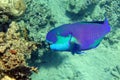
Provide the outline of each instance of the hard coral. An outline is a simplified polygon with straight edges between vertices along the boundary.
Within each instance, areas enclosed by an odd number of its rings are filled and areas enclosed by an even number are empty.
[[[0,80],[17,80],[6,75]]]
[[[0,67],[1,65],[0,69],[3,70],[10,70],[19,66],[24,65],[25,65],[26,61],[25,63],[24,55],[22,54],[16,54],[16,55],[9,53],[4,54],[1,58],[0,63],[1,61],[1,63]]]
[[[25,40],[24,38],[20,36],[19,27],[19,25],[15,22],[13,21],[9,26],[9,27],[6,33],[4,32],[0,32],[0,76],[2,76],[2,73],[15,69],[18,67],[22,66],[26,66],[27,65],[25,61],[27,60],[25,59],[29,59],[31,55],[31,52],[36,49],[35,43],[34,42]],[[23,69],[22,67],[21,69]]]
[[[0,3],[0,15],[1,13],[0,18],[0,22],[3,22],[1,23],[6,22],[9,20],[10,16],[12,16],[17,17],[21,15],[25,12],[26,6],[24,2],[24,0],[1,0]]]
[[[7,15],[3,14],[1,15],[0,16],[0,22],[4,23],[8,21],[9,19],[9,17]]]
[[[19,15],[23,14],[24,10],[25,12],[26,6],[23,0],[1,0],[0,3],[0,13],[3,14],[8,14],[14,16],[21,16]]]

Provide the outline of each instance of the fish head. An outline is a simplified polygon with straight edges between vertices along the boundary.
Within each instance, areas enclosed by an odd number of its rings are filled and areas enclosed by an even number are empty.
[[[72,54],[80,52],[80,45],[75,37],[74,37],[70,34],[67,36],[65,36],[57,35],[57,39],[56,42],[50,44],[50,49],[57,51],[70,51]]]
[[[70,46],[69,42],[71,37],[70,35],[66,36],[63,36],[57,35],[57,39],[56,42],[55,42],[50,45],[50,49],[58,51],[64,51],[68,50]]]

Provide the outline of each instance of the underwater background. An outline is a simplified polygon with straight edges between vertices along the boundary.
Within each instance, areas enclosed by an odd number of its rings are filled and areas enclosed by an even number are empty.
[[[10,65],[11,69],[5,68],[0,68],[1,72],[5,74],[10,75],[10,77],[14,78],[14,77],[12,73],[16,74],[13,72],[9,72],[9,70],[14,69],[18,69],[17,67],[21,66],[21,64],[24,65],[24,63],[31,67],[31,66],[35,66],[33,67],[28,69],[33,71],[32,73],[27,75],[31,78],[20,79],[15,77],[17,79],[10,79],[13,80],[31,80],[44,80],[120,80],[120,0],[24,0],[26,7],[25,11],[22,6],[22,8],[24,11],[20,17],[19,15],[11,16],[11,14],[14,15],[15,13],[10,12],[9,20],[5,21],[4,19],[4,21],[0,19],[1,26],[10,24],[10,22],[14,21],[19,25],[19,29],[16,31],[19,31],[21,36],[25,38],[25,40],[21,39],[19,40],[17,36],[17,41],[19,41],[19,45],[15,44],[15,47],[10,48],[10,53],[5,52],[10,55],[11,52],[13,56],[12,55],[12,59],[14,57],[18,59],[18,63],[20,61],[19,60],[24,61],[24,62],[13,68]],[[46,42],[45,40],[46,38],[46,34],[52,29],[61,25],[70,23],[86,21],[102,21],[106,18],[105,17],[107,18],[111,27],[111,31],[104,38],[100,44],[97,48],[88,50],[81,54],[78,54],[72,55],[71,52],[61,51],[53,51],[49,50],[49,46]],[[18,53],[25,53],[21,56],[26,55],[21,60],[20,56],[21,54],[19,56],[15,57],[13,54],[16,54],[15,50],[12,49],[18,49]],[[12,33],[14,33],[14,31],[9,31],[9,26],[7,31],[2,28],[0,28],[0,31],[6,32],[5,36],[6,35]],[[1,57],[4,56],[0,54],[0,61],[1,59],[0,65],[1,67],[4,57],[6,57],[7,56]],[[12,39],[14,45],[16,37],[16,35],[14,39],[13,37]],[[2,49],[1,45],[2,45],[0,41],[0,53],[2,53],[1,49]],[[33,46],[35,42],[37,49]],[[6,74],[6,70],[10,73],[11,74]],[[26,69],[21,68],[22,71],[27,71],[23,69]],[[3,80],[9,80],[7,79],[0,79]],[[13,25],[17,25],[14,22]],[[2,12],[2,18],[3,16],[4,12],[3,14]],[[0,34],[0,38],[1,40],[1,36]],[[9,61],[8,57],[7,60]],[[25,48],[28,47],[28,49]],[[9,39],[4,39],[7,40]],[[25,46],[20,46],[23,45]],[[31,50],[33,49],[34,51]],[[25,54],[28,53],[30,54]]]

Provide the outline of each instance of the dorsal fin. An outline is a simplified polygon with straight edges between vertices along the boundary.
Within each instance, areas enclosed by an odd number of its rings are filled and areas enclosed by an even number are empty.
[[[86,22],[85,22],[84,21],[80,23],[91,23],[103,24],[105,22],[103,21],[98,21]]]

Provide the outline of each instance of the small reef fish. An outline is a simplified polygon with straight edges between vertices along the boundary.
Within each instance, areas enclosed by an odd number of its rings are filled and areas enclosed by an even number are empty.
[[[104,21],[87,22],[79,22],[71,24],[65,24],[53,29],[48,32],[46,36],[46,40],[50,45],[50,49],[57,51],[69,51],[73,53],[71,54],[79,54],[82,52],[80,51],[88,50],[94,48],[95,48],[99,45],[102,40],[104,36],[110,32],[110,26],[107,19],[106,20],[106,17]]]

